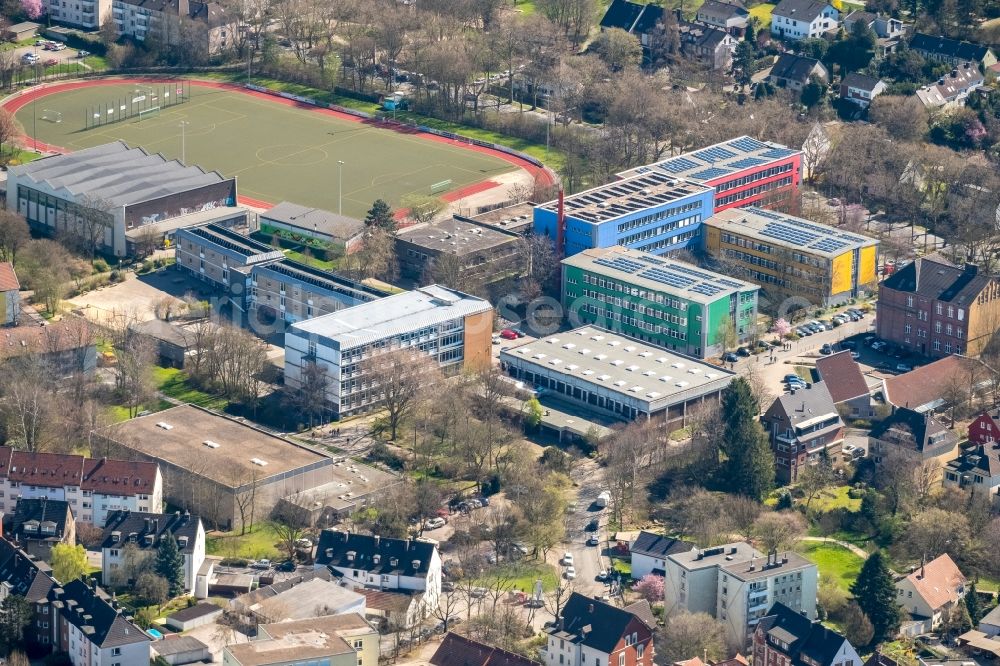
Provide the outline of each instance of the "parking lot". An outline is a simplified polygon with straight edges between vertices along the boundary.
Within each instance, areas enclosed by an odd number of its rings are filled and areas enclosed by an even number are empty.
[[[66,47],[64,44],[60,50],[52,50],[52,48],[45,48],[45,44],[40,43],[47,40],[38,39],[34,45],[15,48],[14,52],[20,61],[26,64],[36,64],[42,66],[51,66],[56,64],[78,62],[80,61],[79,53],[77,49]],[[35,60],[35,62],[26,62],[26,58]]]

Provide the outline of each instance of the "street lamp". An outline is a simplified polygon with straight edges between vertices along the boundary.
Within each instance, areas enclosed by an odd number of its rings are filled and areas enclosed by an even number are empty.
[[[181,130],[181,134],[182,154],[181,161],[186,167],[186,139],[185,128],[190,124],[189,121],[185,121],[181,120],[179,124]]]
[[[342,215],[342,177],[343,171],[344,161],[338,159],[338,215]]]

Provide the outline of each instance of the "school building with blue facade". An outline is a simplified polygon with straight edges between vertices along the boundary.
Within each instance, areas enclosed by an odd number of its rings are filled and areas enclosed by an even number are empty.
[[[565,198],[563,248],[558,248],[563,256],[571,256],[587,249],[620,246],[661,255],[685,248],[696,239],[701,222],[713,214],[715,192],[712,187],[672,177],[661,172],[649,172],[606,184]],[[534,230],[536,234],[543,234],[555,242],[557,238],[558,201],[552,201],[534,208]]]

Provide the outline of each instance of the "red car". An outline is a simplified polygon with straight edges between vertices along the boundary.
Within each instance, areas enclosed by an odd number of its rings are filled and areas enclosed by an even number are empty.
[[[59,60],[54,58],[50,58],[50,59],[45,60],[44,65],[48,67],[50,66],[54,66],[59,64]]]
[[[518,338],[518,336],[513,330],[509,329],[503,329],[500,333],[501,337],[508,340],[513,340]]]

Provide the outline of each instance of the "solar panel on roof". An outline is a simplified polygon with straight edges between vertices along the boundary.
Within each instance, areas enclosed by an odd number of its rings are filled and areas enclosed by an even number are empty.
[[[663,162],[659,165],[662,169],[674,173],[680,173],[692,169],[697,168],[702,165],[687,158],[679,157]]]
[[[748,137],[744,137],[727,143],[728,146],[747,153],[755,152],[762,149],[767,148],[767,145],[759,141]]]
[[[751,167],[766,163],[766,160],[754,157],[748,157],[727,164],[728,167],[736,169],[742,169]]]
[[[730,169],[718,167],[713,167],[690,175],[694,178],[707,180],[725,175],[731,172]]]
[[[824,239],[811,246],[814,249],[824,252],[833,252],[847,246],[847,243],[833,239]]]
[[[808,232],[788,225],[768,223],[760,232],[762,235],[792,244],[803,246],[803,247],[816,240],[817,236]]]
[[[721,279],[717,279],[718,283],[731,288],[742,288],[744,284],[730,280],[719,278]]]
[[[690,289],[691,293],[696,293],[707,296],[714,296],[720,293],[723,290],[719,287],[705,283],[702,283]]]
[[[616,257],[612,259],[600,258],[593,261],[597,265],[604,266],[632,274],[641,269],[644,268],[643,264],[624,257]]]
[[[774,148],[763,152],[761,156],[772,159],[776,159],[786,157],[792,155],[795,151],[789,149],[783,148]]]
[[[774,212],[769,210],[754,208],[751,209],[751,211],[756,214],[760,216],[779,221],[785,219],[783,215]]]
[[[677,288],[686,289],[696,282],[682,275],[658,268],[649,268],[638,276]]]
[[[650,171],[650,167],[642,166],[644,167],[639,167],[636,169],[637,173],[642,174],[644,174]]]
[[[693,153],[693,155],[702,161],[710,163],[727,160],[737,156],[736,153],[734,153],[721,147],[715,146]]]

